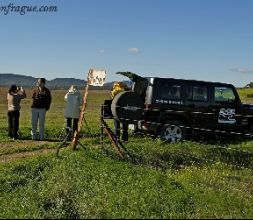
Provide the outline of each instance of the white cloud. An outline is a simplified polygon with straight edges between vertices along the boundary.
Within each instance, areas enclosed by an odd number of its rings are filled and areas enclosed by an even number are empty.
[[[128,51],[132,53],[139,53],[140,52],[139,48],[128,48]]]
[[[101,49],[99,51],[100,55],[101,54],[105,53],[105,50]]]
[[[246,73],[252,73],[253,75],[253,68],[249,68],[239,67],[235,67],[237,68],[233,68],[229,70],[233,72]]]

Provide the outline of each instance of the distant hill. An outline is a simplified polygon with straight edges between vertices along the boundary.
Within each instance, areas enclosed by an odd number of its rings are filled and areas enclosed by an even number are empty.
[[[27,88],[36,86],[37,78],[30,76],[8,73],[0,73],[0,87],[8,87],[12,85],[12,84],[16,84],[19,86],[23,86]],[[46,81],[46,86],[51,89],[67,89],[71,86],[69,85],[74,85],[78,87],[79,89],[83,89],[86,84],[86,82],[87,81],[74,78],[54,78],[56,79]],[[89,89],[104,90],[109,90],[112,88],[113,82],[108,82],[102,87],[92,87]],[[131,83],[130,81],[129,81],[124,81],[129,87]]]
[[[9,86],[13,84],[21,85],[27,87],[35,86],[34,85],[36,81],[36,78],[30,76],[26,76],[14,74],[0,74],[0,86]]]
[[[8,87],[13,84],[17,84],[19,86],[29,87],[33,87],[36,86],[37,78],[29,76],[14,74],[0,74],[0,86]],[[57,78],[55,79],[46,81],[46,85],[48,88],[55,89],[66,89],[70,87],[70,85],[74,85],[78,87],[78,88],[82,88],[86,85],[86,81],[84,80],[77,79],[73,78]]]
[[[47,80],[47,85],[49,88],[56,89],[62,89],[60,88],[64,89],[68,88],[72,85],[74,85],[78,87],[80,90],[80,88],[84,88],[85,84],[86,86],[86,82],[87,81],[78,79],[72,78],[55,78],[55,79],[48,81]]]

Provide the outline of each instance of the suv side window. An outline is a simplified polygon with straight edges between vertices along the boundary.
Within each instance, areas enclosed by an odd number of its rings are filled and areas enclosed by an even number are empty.
[[[214,90],[215,93],[214,96],[215,103],[222,103],[226,102],[229,103],[233,103],[235,101],[235,97],[234,93],[232,89],[228,87],[215,87]]]
[[[170,85],[166,84],[162,86],[161,85],[161,89],[160,93],[159,98],[169,100],[180,100],[181,98],[181,86],[179,85]]]
[[[188,87],[187,99],[191,101],[207,102],[208,100],[208,90],[206,86],[192,86]]]

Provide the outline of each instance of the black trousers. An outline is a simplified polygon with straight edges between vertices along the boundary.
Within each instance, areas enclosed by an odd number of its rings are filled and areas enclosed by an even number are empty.
[[[78,118],[74,119],[70,118],[67,118],[66,121],[66,127],[72,128],[73,130],[73,135],[76,130],[77,132],[78,127],[78,123],[79,119]],[[72,119],[73,121],[73,128],[72,125]],[[69,132],[67,131],[66,131],[67,133]]]
[[[122,141],[128,141],[128,124],[126,123],[122,123]],[[120,132],[121,134],[120,130],[121,130],[120,126],[120,122],[118,120],[114,119],[114,122],[115,134],[118,140],[120,140]]]
[[[18,132],[19,128],[19,121],[20,113],[17,109],[17,111],[8,111],[8,136],[12,138],[19,138]]]

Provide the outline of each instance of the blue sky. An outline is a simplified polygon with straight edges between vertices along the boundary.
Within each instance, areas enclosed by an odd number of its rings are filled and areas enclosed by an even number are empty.
[[[253,0],[86,0],[16,1],[0,0],[0,6],[8,6],[11,2],[16,6],[33,5],[31,6],[53,5],[57,6],[57,13],[37,13],[27,12],[24,16],[14,12],[5,15],[0,11],[0,26],[1,30],[0,39],[0,73],[15,73],[38,77],[42,76],[51,79],[59,77],[70,77],[86,79],[88,68],[106,69],[108,74],[108,81],[121,80],[126,79],[114,74],[118,71],[130,71],[145,76],[171,77],[176,78],[193,79],[231,83],[237,86],[243,86],[253,80]]]

